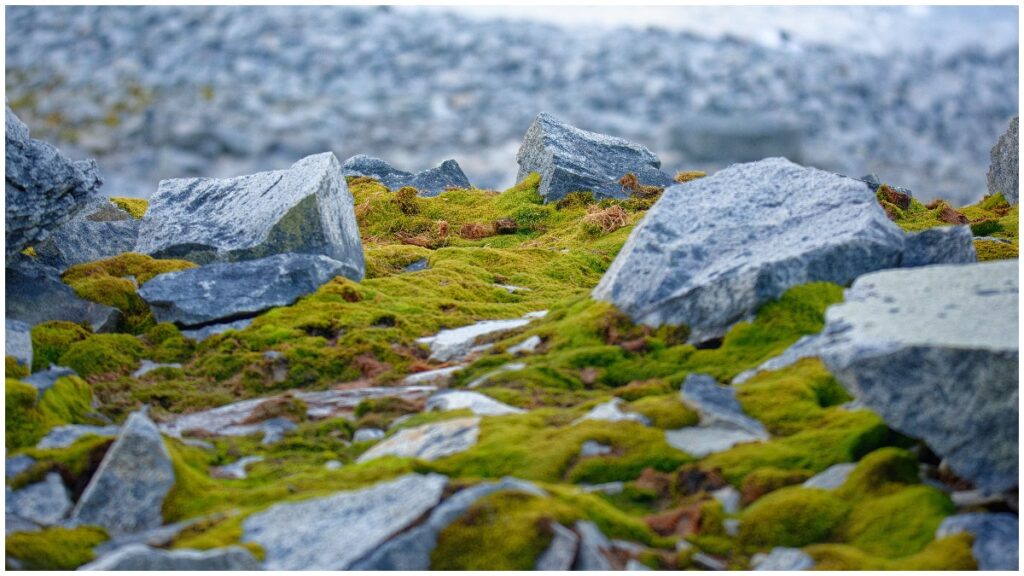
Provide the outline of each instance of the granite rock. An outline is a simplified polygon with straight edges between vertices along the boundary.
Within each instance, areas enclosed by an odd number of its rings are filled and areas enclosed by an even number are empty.
[[[5,319],[5,355],[14,357],[21,365],[31,368],[32,364],[32,355],[31,326],[19,320]]]
[[[1011,120],[1005,133],[1001,135],[991,152],[991,161],[988,173],[988,190],[990,194],[1002,193],[1010,204],[1017,204],[1019,196],[1019,148],[1018,131],[1019,117],[1015,116]]]
[[[436,167],[416,173],[407,172],[396,169],[384,160],[364,155],[357,155],[346,160],[341,166],[345,177],[360,176],[370,177],[378,180],[392,191],[408,186],[418,189],[421,196],[433,197],[450,188],[468,189],[472,185],[455,160],[446,160]]]
[[[182,549],[165,550],[141,544],[129,544],[79,568],[86,571],[175,571],[183,570],[194,571],[232,571],[241,570],[252,571],[260,569],[260,564],[247,549],[237,546],[204,550]]]
[[[467,450],[476,444],[479,432],[479,417],[453,419],[400,430],[395,434],[372,447],[358,458],[356,462],[365,462],[384,456],[392,456],[414,458],[430,461]]]
[[[59,523],[71,508],[72,504],[68,490],[64,485],[59,474],[55,472],[49,472],[44,480],[13,491],[8,486],[5,496],[5,513],[41,525],[50,525]]]
[[[977,256],[973,241],[973,234],[969,226],[943,226],[908,234],[905,238],[903,257],[901,261],[901,267],[907,268],[940,264],[964,264],[976,262]]]
[[[6,285],[6,318],[20,321],[30,326],[53,320],[62,320],[77,323],[88,323],[95,332],[107,332],[115,330],[121,317],[120,313],[114,308],[80,298],[71,287],[61,281],[56,269],[29,261],[21,260],[7,267],[5,271]]]
[[[97,198],[90,201],[68,221],[56,227],[46,239],[34,246],[39,262],[63,270],[76,264],[95,261],[133,251],[141,222],[105,198]]]

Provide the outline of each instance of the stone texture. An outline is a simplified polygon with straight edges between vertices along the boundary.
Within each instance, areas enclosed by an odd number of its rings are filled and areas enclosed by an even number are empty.
[[[923,440],[937,454],[946,459],[954,472],[985,490],[1001,492],[1018,484],[1018,264],[1016,260],[951,266],[939,266],[879,272],[860,277],[846,293],[845,301],[826,310],[822,357],[833,374],[862,403],[883,417],[889,426],[909,436]]]
[[[461,361],[471,353],[478,338],[523,327],[530,323],[533,318],[528,315],[521,318],[501,320],[486,320],[458,328],[442,330],[435,335],[417,339],[418,343],[428,345],[431,350],[430,359],[441,362]]]
[[[17,320],[5,319],[5,355],[14,357],[20,364],[27,367],[31,367],[32,363],[32,356],[31,327],[27,324]]]
[[[745,431],[757,436],[767,439],[768,435],[762,423],[745,414],[736,397],[736,392],[734,388],[720,385],[712,377],[701,374],[690,374],[684,381],[681,391],[681,400],[699,412],[702,425],[720,425]]]
[[[428,399],[426,406],[426,410],[449,411],[467,409],[479,416],[493,416],[523,413],[524,410],[513,407],[480,393],[468,391],[454,390],[450,391],[442,391]]]
[[[385,435],[385,431],[377,428],[362,428],[355,431],[352,440],[354,442],[363,442],[381,440]]]
[[[28,469],[35,464],[36,460],[28,455],[21,454],[14,456],[5,459],[5,474],[6,478],[13,478]]]
[[[7,515],[11,515],[41,525],[50,525],[59,523],[71,508],[72,504],[68,491],[64,485],[59,474],[55,472],[49,472],[44,480],[14,491],[7,487],[5,497],[5,511]]]
[[[936,532],[936,539],[967,531],[974,535],[973,554],[980,570],[994,570],[1017,571],[1019,567],[1019,520],[1017,515],[1006,513],[969,513],[946,517]]]
[[[344,570],[398,532],[407,527],[440,502],[447,480],[444,476],[411,474],[372,487],[294,503],[282,503],[248,517],[243,523],[243,541],[259,544],[265,552],[264,568],[270,570]]]
[[[260,564],[247,549],[237,546],[204,550],[181,549],[165,550],[140,544],[131,544],[121,548],[79,568],[79,570],[94,571],[177,571],[181,570],[202,571],[211,571],[260,570]]]
[[[730,381],[732,385],[742,384],[761,372],[773,371],[781,369],[791,365],[804,358],[817,356],[820,352],[821,341],[818,334],[803,336],[781,354],[765,361],[757,367],[740,373]]]
[[[253,319],[249,318],[231,322],[212,324],[195,329],[181,331],[182,335],[193,340],[200,342],[214,335],[222,333],[228,330],[241,330],[247,327],[251,324]]]
[[[813,559],[807,554],[801,550],[792,548],[775,547],[766,555],[760,555],[756,562],[751,561],[756,571],[801,571],[813,569],[815,564]]]
[[[401,430],[389,438],[372,447],[358,458],[356,462],[365,462],[384,456],[390,455],[401,457],[416,458],[429,461],[467,450],[476,444],[479,432],[480,417],[471,417],[448,420]]]
[[[132,374],[132,378],[139,378],[155,370],[163,368],[168,368],[181,369],[183,364],[177,363],[158,363],[147,359],[143,359],[140,364],[140,365]]]
[[[900,266],[906,268],[941,264],[963,264],[977,262],[977,256],[973,241],[973,235],[969,226],[942,226],[915,233],[906,234],[903,257]]]
[[[243,479],[247,477],[247,469],[249,465],[260,462],[265,459],[261,456],[247,456],[241,458],[230,464],[214,468],[210,471],[211,476],[219,478],[236,479]]]
[[[172,322],[184,326],[198,326],[254,316],[273,307],[290,305],[299,298],[315,291],[323,284],[337,276],[345,275],[347,270],[344,264],[323,255],[299,254],[288,253],[240,262],[220,263],[158,275],[139,288],[139,295],[149,303],[158,322]]]
[[[552,540],[548,547],[538,558],[534,569],[538,571],[570,571],[574,562],[580,538],[571,530],[557,523],[552,523],[551,528],[553,532]]]
[[[579,455],[580,458],[605,455],[611,453],[613,449],[612,447],[592,440],[587,440],[581,445]]]
[[[644,147],[624,139],[582,130],[565,123],[546,113],[541,113],[535,119],[527,131],[517,155],[519,170],[517,181],[521,181],[532,172],[538,172],[541,176],[539,191],[547,202],[557,201],[572,191],[592,191],[596,197],[610,197],[623,198],[629,196],[618,182],[626,173],[634,173],[642,185],[668,186],[672,184],[671,177],[660,170],[661,163],[657,156]]]
[[[30,138],[29,130],[7,105],[6,109],[5,178],[5,231],[6,257],[8,261],[23,249],[45,239],[53,229],[69,219],[84,203],[95,196],[103,181],[93,160],[73,162],[51,144]]]
[[[432,197],[438,195],[449,188],[470,188],[471,184],[455,160],[446,160],[436,167],[413,174],[396,169],[384,160],[364,155],[357,155],[346,160],[342,166],[344,177],[367,176],[378,180],[385,186],[393,191],[406,186],[411,186],[420,191],[420,196]]]
[[[49,449],[66,447],[71,445],[79,439],[88,435],[105,436],[114,436],[118,435],[120,428],[114,425],[108,426],[101,426],[72,424],[59,426],[52,428],[39,442],[36,447],[39,449]]]
[[[303,158],[286,170],[267,172],[227,179],[179,179],[162,181],[142,221],[136,251],[157,256],[182,257],[201,263],[217,260],[244,260],[291,252],[325,255],[344,264],[346,277],[360,281],[364,273],[364,259],[351,195],[341,174],[339,163],[331,152]]]
[[[5,306],[6,318],[20,321],[31,326],[51,320],[62,320],[78,323],[87,323],[97,332],[107,332],[115,330],[121,314],[114,308],[85,300],[77,296],[73,289],[60,280],[56,270],[30,261],[22,260],[7,267],[5,271],[6,285],[6,302]]]
[[[98,524],[114,535],[137,532],[163,525],[161,509],[164,499],[174,483],[175,476],[169,453],[157,428],[143,412],[135,412],[127,418],[117,439],[107,452],[76,505],[72,517],[78,524]]]
[[[802,486],[806,488],[812,488],[828,490],[833,490],[843,485],[850,474],[856,467],[856,463],[840,463],[832,466],[805,481]]]
[[[738,444],[759,441],[764,439],[746,431],[738,429],[714,426],[692,427],[665,431],[666,440],[669,445],[690,455],[699,458],[712,454],[725,451]]]
[[[608,555],[612,547],[608,540],[596,525],[588,521],[579,521],[574,525],[575,531],[579,537],[579,545],[576,560],[572,569],[582,571],[607,571],[613,568]]]
[[[668,188],[635,229],[592,294],[595,298],[613,303],[637,321],[647,325],[682,324],[689,326],[691,342],[701,342],[722,336],[733,323],[751,317],[761,305],[780,296],[789,287],[822,280],[844,285],[866,272],[899,266],[905,235],[886,215],[865,183],[828,172],[800,166],[780,157],[736,165],[704,178]]]
[[[988,172],[988,190],[991,195],[1000,191],[1011,204],[1017,204],[1019,195],[1019,152],[1018,131],[1019,117],[1015,116],[1010,122],[1007,130],[999,139],[991,151],[991,162]]]
[[[596,406],[576,421],[577,423],[588,420],[594,420],[614,422],[627,421],[637,422],[645,426],[650,426],[650,420],[645,416],[639,413],[627,412],[621,410],[622,400],[619,398],[614,398],[606,402]]]
[[[48,238],[34,246],[38,261],[61,270],[76,264],[94,261],[133,251],[141,222],[105,198],[97,198],[90,201],[69,220],[54,229]]]

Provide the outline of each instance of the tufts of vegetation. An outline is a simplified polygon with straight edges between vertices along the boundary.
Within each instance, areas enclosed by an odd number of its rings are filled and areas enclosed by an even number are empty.
[[[73,344],[61,355],[59,363],[76,371],[80,376],[87,377],[103,374],[124,373],[136,368],[143,355],[143,347],[136,337],[126,334],[95,334]]]
[[[130,214],[134,219],[141,219],[145,214],[148,209],[148,200],[141,198],[117,197],[111,197],[110,201]]]
[[[844,519],[849,510],[847,503],[826,490],[793,487],[779,490],[760,499],[743,513],[739,536],[740,542],[747,548],[761,550],[777,546],[790,547],[801,547],[813,543],[825,541]]]
[[[88,384],[78,377],[71,376],[59,379],[40,396],[37,389],[32,385],[10,378],[5,378],[5,444],[7,449],[11,450],[34,445],[53,427],[58,425],[88,422],[88,416],[92,411],[92,396]]]
[[[884,186],[879,188],[879,200],[893,221],[906,231],[920,231],[931,228],[953,224],[969,224],[975,237],[997,237],[1010,242],[975,241],[979,261],[1017,258],[1019,250],[1019,225],[1018,220],[1019,206],[1011,206],[1000,193],[987,196],[977,203],[954,210],[949,204],[943,201],[937,201],[924,205],[912,198],[904,209],[887,200],[882,193]]]
[[[102,528],[93,526],[81,526],[74,528],[54,527],[46,528],[36,532],[20,532],[9,535],[5,541],[5,551],[8,558],[16,559],[24,569],[62,571],[74,570],[80,566],[91,561],[95,558],[94,548],[109,539],[108,535]]]
[[[701,171],[678,171],[674,177],[674,181],[678,183],[683,183],[695,180],[701,178],[706,177],[708,173]]]
[[[62,321],[51,321],[36,325],[31,330],[31,336],[33,352],[32,371],[46,370],[51,364],[59,364],[62,357],[72,345],[88,338],[91,334],[91,330],[78,324]]]

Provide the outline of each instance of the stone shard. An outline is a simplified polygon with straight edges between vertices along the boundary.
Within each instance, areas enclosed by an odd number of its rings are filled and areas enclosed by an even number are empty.
[[[5,319],[5,355],[13,357],[20,364],[27,367],[32,367],[32,353],[31,326],[21,321],[10,319]]]
[[[446,160],[436,167],[416,173],[397,170],[384,160],[364,155],[357,155],[346,160],[341,167],[345,177],[361,176],[370,177],[380,181],[384,186],[393,191],[406,186],[418,189],[421,196],[435,197],[449,188],[470,189],[471,184],[457,162],[452,159]]]
[[[72,514],[72,519],[78,524],[95,524],[103,527],[112,535],[138,532],[163,525],[162,504],[176,479],[169,453],[157,428],[143,412],[137,412],[130,415],[122,427],[121,433],[104,457],[99,467],[87,485]]]
[[[775,547],[767,555],[761,554],[756,563],[752,562],[756,571],[801,571],[813,569],[815,564],[813,559],[806,553],[799,549],[791,548]]]
[[[642,414],[633,412],[626,412],[621,409],[622,401],[620,398],[615,398],[598,405],[593,408],[575,422],[577,423],[589,420],[607,421],[611,422],[630,421],[636,422],[646,426],[650,426],[650,420]]]
[[[758,421],[745,414],[736,397],[736,390],[731,387],[719,385],[711,376],[700,374],[690,374],[684,381],[681,391],[681,399],[699,412],[702,425],[720,425],[744,431],[764,439],[768,439],[768,434],[763,425]]]
[[[578,552],[573,569],[580,571],[608,571],[614,569],[608,557],[613,546],[596,525],[588,521],[577,521],[574,527],[579,537]]]
[[[576,557],[579,539],[576,533],[558,523],[551,523],[553,533],[552,540],[548,547],[538,558],[534,570],[539,571],[567,571],[571,570]]]
[[[185,258],[198,262],[249,260],[289,252],[325,255],[344,264],[346,277],[360,281],[364,273],[364,258],[351,195],[341,174],[340,164],[331,152],[305,157],[286,170],[267,172],[227,179],[194,178],[162,181],[142,220],[136,251],[156,256]]]
[[[344,570],[418,519],[440,502],[447,480],[444,476],[411,474],[361,490],[342,492],[331,496],[294,503],[282,503],[248,517],[243,523],[242,542],[253,542],[261,546],[265,552],[264,568],[268,570]]]
[[[72,376],[77,376],[76,372],[72,369],[51,364],[49,368],[34,373],[29,376],[22,379],[22,381],[31,385],[37,389],[41,395],[50,388],[61,378]]]
[[[943,226],[908,234],[905,239],[904,251],[901,266],[905,268],[925,266],[939,264],[964,264],[976,262],[977,256],[973,241],[974,237],[969,226]]]
[[[843,485],[850,474],[856,467],[856,463],[840,463],[832,466],[803,482],[802,486],[805,488],[811,488],[829,490],[833,490],[838,488]]]
[[[525,411],[503,403],[483,394],[471,391],[454,390],[440,392],[427,400],[426,410],[449,411],[467,409],[477,416],[492,416],[523,413]]]
[[[158,322],[173,322],[181,326],[194,327],[254,316],[273,307],[290,305],[299,298],[315,291],[327,281],[348,271],[344,264],[322,255],[288,253],[240,262],[219,263],[158,275],[139,288],[139,294],[151,307],[154,316]]]
[[[247,549],[237,546],[204,550],[181,549],[165,550],[148,546],[144,544],[129,544],[79,568],[79,570],[94,571],[177,571],[181,570],[200,571],[230,571],[243,570],[252,571],[260,569],[260,564]]]
[[[120,428],[114,425],[106,426],[84,425],[73,424],[54,427],[39,442],[36,446],[37,449],[48,449],[61,448],[69,446],[81,438],[89,435],[102,436],[116,436],[119,432]]]
[[[1017,514],[1003,513],[968,513],[946,517],[935,533],[938,539],[967,531],[974,536],[972,551],[980,570],[1018,571],[1019,567],[1019,520]]]
[[[6,110],[5,179],[5,228],[6,258],[9,260],[23,249],[46,238],[51,230],[66,221],[88,200],[95,197],[102,182],[94,160],[73,162],[51,144],[30,138],[29,130],[7,105]]]
[[[119,311],[114,308],[80,298],[71,287],[61,281],[55,269],[26,260],[22,260],[7,267],[5,271],[6,285],[6,318],[20,321],[31,326],[53,320],[61,320],[77,323],[88,323],[95,332],[109,332],[115,330],[121,317]]]
[[[1016,487],[1018,479],[1018,262],[1008,261],[884,271],[862,276],[846,292],[845,302],[827,309],[821,356],[835,377],[864,405],[878,413],[893,429],[924,441],[937,454],[946,459],[954,473],[973,482],[980,489],[997,492]]]
[[[104,198],[97,198],[89,202],[68,221],[55,228],[48,238],[34,246],[38,261],[62,271],[76,264],[95,261],[133,251],[137,239],[140,222],[125,211]]]
[[[780,296],[788,288],[809,282],[824,281],[845,285],[864,273],[900,265],[905,235],[888,218],[865,183],[820,170],[802,167],[780,157],[757,162],[734,165],[708,177],[668,188],[635,229],[592,294],[596,299],[610,301],[637,321],[647,325],[682,324],[689,326],[692,343],[721,337],[734,322],[750,318],[760,306]]]
[[[41,525],[50,525],[59,523],[70,509],[72,504],[68,491],[64,485],[59,474],[55,472],[49,472],[44,480],[12,492],[8,486],[5,497],[5,511],[7,515],[11,515]]]
[[[539,191],[547,202],[557,201],[573,191],[592,191],[596,197],[624,198],[629,195],[618,182],[627,173],[635,173],[641,185],[670,186],[673,182],[671,177],[660,170],[661,163],[658,157],[643,146],[619,138],[582,130],[560,121],[548,113],[541,113],[535,119],[527,131],[517,155],[519,170],[517,181],[521,181],[533,171],[541,175]]]
[[[991,151],[991,162],[988,173],[988,190],[990,194],[1001,193],[1010,204],[1017,204],[1019,195],[1019,154],[1018,131],[1019,117],[1015,116],[1010,122],[1007,130],[999,139]]]
[[[516,319],[486,320],[456,328],[443,330],[432,336],[418,338],[416,342],[430,346],[431,352],[430,359],[442,362],[458,361],[462,360],[475,350],[475,344],[478,338],[484,337],[519,328],[528,325],[535,316],[528,314]]]
[[[400,457],[415,458],[430,461],[467,450],[476,444],[479,432],[480,417],[471,417],[448,420],[401,430],[389,438],[375,445],[358,458],[356,462],[364,462],[388,455]]]

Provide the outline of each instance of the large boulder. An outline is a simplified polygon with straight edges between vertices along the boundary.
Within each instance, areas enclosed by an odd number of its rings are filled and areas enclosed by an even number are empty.
[[[1018,262],[999,262],[927,267],[877,272],[860,277],[846,293],[845,302],[827,309],[821,354],[828,367],[859,401],[882,416],[889,426],[909,436],[923,440],[937,454],[946,459],[952,470],[987,491],[1003,491],[1018,485]]]
[[[67,222],[57,227],[48,238],[34,246],[38,262],[63,270],[76,264],[94,261],[133,251],[141,222],[105,198],[97,198],[90,201]]]
[[[1007,201],[1014,205],[1018,203],[1019,189],[1019,155],[1018,132],[1019,117],[1015,116],[1010,122],[1007,130],[999,139],[991,151],[991,162],[988,174],[988,190],[990,194],[1002,193]]]
[[[6,257],[10,259],[24,248],[44,239],[51,230],[71,217],[86,201],[95,196],[103,182],[98,173],[96,164],[93,160],[73,162],[55,147],[45,142],[30,138],[29,130],[8,106],[6,110],[5,181],[5,225]]]
[[[250,260],[288,252],[326,255],[343,263],[346,268],[345,276],[358,280],[364,275],[364,259],[351,196],[344,181],[338,161],[331,152],[305,157],[287,169],[226,179],[193,178],[162,180],[142,220],[136,251],[160,257],[180,257],[198,262]]]
[[[299,298],[315,291],[330,279],[353,272],[349,266],[326,256],[288,253],[240,262],[220,263],[158,275],[139,288],[139,294],[150,306],[157,322],[173,322],[181,326],[197,326],[254,316],[273,307],[290,305]]]
[[[751,317],[759,307],[795,285],[817,281],[847,284],[864,273],[900,265],[905,235],[886,215],[865,183],[820,170],[802,167],[780,157],[756,162],[732,166],[709,177],[668,188],[634,230],[593,293],[594,298],[609,301],[641,323],[649,325],[682,324],[689,326],[691,342],[700,342],[722,336],[733,323]]]
[[[72,512],[72,519],[79,524],[92,524],[102,526],[112,535],[131,534],[163,525],[162,508],[165,497],[175,483],[175,474],[169,453],[157,428],[144,413],[138,412],[130,415],[124,424],[117,439],[105,455],[99,467],[90,480]]]
[[[176,571],[180,570],[199,571],[228,571],[241,570],[254,571],[260,569],[260,564],[247,549],[237,546],[207,550],[180,549],[166,550],[155,548],[139,543],[124,546],[78,569],[88,571]]]
[[[364,155],[357,155],[346,160],[341,167],[345,177],[364,176],[376,179],[392,191],[408,186],[418,189],[421,196],[435,197],[449,188],[470,188],[471,184],[457,162],[452,159],[446,160],[436,167],[416,173],[407,172],[396,169],[384,160]]]
[[[556,201],[573,191],[592,191],[596,197],[625,197],[629,195],[618,182],[627,173],[635,173],[640,184],[665,187],[672,184],[672,178],[660,170],[661,163],[658,157],[646,148],[621,138],[585,131],[560,121],[548,113],[540,113],[529,127],[517,155],[519,170],[517,180],[522,180],[532,172],[538,172],[541,176],[539,191],[547,202]]]
[[[61,281],[56,269],[39,264],[20,257],[19,261],[5,268],[6,288],[6,318],[20,321],[30,326],[53,320],[62,320],[77,323],[88,323],[95,332],[115,331],[121,316],[117,309],[80,298],[71,287]]]

